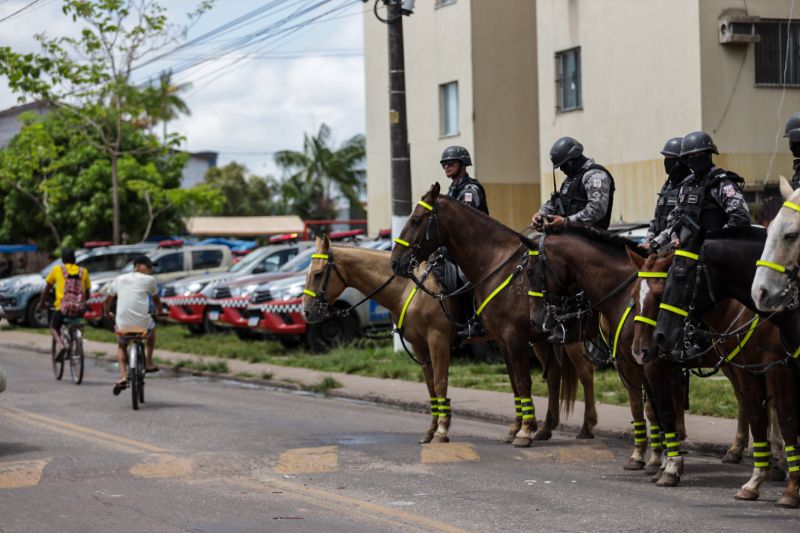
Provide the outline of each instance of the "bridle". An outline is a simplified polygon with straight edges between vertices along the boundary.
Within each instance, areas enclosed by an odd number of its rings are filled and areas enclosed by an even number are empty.
[[[438,220],[438,210],[439,200],[437,196],[432,205],[422,200],[417,203],[430,212],[425,231],[419,238],[417,242],[411,243],[400,238],[392,239],[396,244],[410,249],[411,253],[408,270],[409,277],[420,285],[414,275],[414,271],[419,266],[420,262],[418,254],[423,245],[430,239],[431,228],[435,227],[436,232],[439,245],[437,249],[443,245],[442,235]]]
[[[797,306],[798,296],[798,274],[800,268],[797,264],[793,267],[787,267],[780,264],[759,259],[756,262],[756,268],[760,267],[767,268],[787,276],[788,286],[786,290],[792,292],[792,300]],[[782,206],[800,213],[800,205],[787,201],[782,204]]]
[[[328,315],[330,303],[325,300],[325,295],[331,275],[333,271],[346,286],[347,284],[343,276],[337,267],[334,260],[332,248],[328,248],[327,253],[314,253],[310,256],[312,260],[317,259],[324,260],[325,264],[322,271],[322,285],[317,291],[306,289],[303,290],[303,294],[307,295],[312,298],[312,304],[317,312],[321,315]]]

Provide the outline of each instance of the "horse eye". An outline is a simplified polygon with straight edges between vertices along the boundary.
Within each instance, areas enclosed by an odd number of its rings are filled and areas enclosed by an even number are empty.
[[[798,232],[793,232],[791,233],[786,233],[784,236],[784,240],[788,241],[792,241],[797,240],[798,236]]]
[[[421,222],[421,218],[416,216],[412,217],[411,216],[411,221],[410,221],[412,225],[417,225]]]

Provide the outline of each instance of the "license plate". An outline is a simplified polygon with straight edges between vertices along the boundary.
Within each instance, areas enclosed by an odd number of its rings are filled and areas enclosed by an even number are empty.
[[[211,310],[209,313],[209,319],[213,321],[218,320],[220,315],[220,311],[216,310]]]
[[[255,315],[248,317],[248,327],[253,327],[257,326],[260,320],[260,316],[256,315]]]
[[[162,304],[162,313],[164,314],[168,314],[169,312],[169,308],[166,304]]]

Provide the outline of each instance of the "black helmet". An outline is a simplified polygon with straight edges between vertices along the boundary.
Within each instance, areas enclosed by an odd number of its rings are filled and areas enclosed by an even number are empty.
[[[675,137],[668,140],[665,144],[660,153],[666,157],[680,157],[681,153],[681,149],[682,137]]]
[[[457,146],[453,145],[446,148],[443,152],[440,161],[440,163],[450,160],[457,160],[462,162],[466,166],[472,166],[470,154],[467,149],[461,146]]]
[[[583,147],[576,139],[569,137],[562,137],[553,144],[550,150],[550,158],[554,167],[559,167],[565,162],[577,158],[583,154]]]
[[[785,132],[784,137],[788,137],[790,140],[795,142],[800,141],[800,112],[793,114],[788,120],[785,126]]]
[[[719,153],[712,139],[707,133],[701,131],[697,131],[688,134],[683,138],[681,144],[680,157],[681,157],[700,152],[712,152],[715,154],[719,154]]]

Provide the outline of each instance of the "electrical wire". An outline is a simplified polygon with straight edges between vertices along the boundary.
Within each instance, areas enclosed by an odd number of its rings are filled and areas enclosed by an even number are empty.
[[[7,16],[1,19],[0,18],[0,23],[11,19],[24,12],[42,0],[33,0],[28,4]]]

